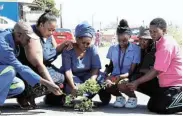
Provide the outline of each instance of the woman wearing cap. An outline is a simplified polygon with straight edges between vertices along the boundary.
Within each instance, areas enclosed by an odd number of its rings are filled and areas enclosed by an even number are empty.
[[[139,43],[141,48],[141,62],[138,66],[136,71],[134,75],[132,75],[132,80],[135,80],[144,75],[154,66],[155,56],[156,49],[155,48],[155,43],[152,39],[150,35],[149,29],[142,29],[141,31],[140,29],[140,33],[139,37],[140,41]],[[137,90],[138,91],[150,96],[152,96],[156,91],[159,87],[158,80],[159,79],[155,78],[152,80],[147,82],[140,85]]]
[[[167,35],[167,25],[166,21],[162,18],[156,18],[151,21],[149,26],[150,34],[152,38],[156,43],[156,48],[154,66],[150,68],[150,70],[142,76],[132,82],[127,84],[128,87],[133,91],[137,89],[142,84],[152,80],[155,78],[158,78],[159,89],[154,88],[151,86],[146,86],[150,92],[151,89],[154,89],[154,94],[149,95],[150,98],[147,107],[149,111],[162,114],[173,114],[178,112],[182,112],[182,61],[181,48],[176,41],[172,36]]]
[[[129,78],[133,73],[136,67],[136,65],[140,63],[140,47],[136,45],[129,42],[130,37],[131,33],[130,29],[129,29],[127,21],[123,19],[124,20],[121,20],[119,25],[117,29],[117,35],[119,44],[111,46],[109,49],[107,56],[108,59],[110,59],[110,63],[108,67],[108,69],[112,69],[107,73],[107,75],[110,71],[111,75],[109,77],[108,74],[106,80],[107,86],[106,91],[116,96],[116,100],[114,103],[114,107],[121,107],[125,106],[127,108],[135,108],[137,105],[137,99],[135,93],[130,91],[129,90],[126,86],[126,82],[131,78]],[[129,98],[127,102],[126,103],[125,97],[119,92],[125,93]]]
[[[76,44],[74,44],[73,49],[72,49],[68,51],[64,51],[62,55],[62,63],[63,67],[62,68],[65,74],[67,82],[68,83],[66,87],[66,93],[74,95],[76,94],[77,89],[76,85],[83,83],[90,78],[95,80],[99,80],[100,76],[101,76],[99,71],[101,68],[101,64],[99,56],[97,49],[94,45],[91,45],[92,40],[95,34],[94,28],[90,26],[87,22],[85,22],[77,25],[75,30]],[[99,93],[100,98],[103,103],[105,105],[109,103],[110,99],[111,96],[108,94],[107,95],[101,90]],[[93,96],[88,96],[90,97],[94,96],[92,95]]]
[[[57,45],[53,36],[52,35],[55,30],[56,26],[56,17],[50,12],[52,11],[46,11],[45,13],[40,16],[37,22],[37,24],[32,26],[33,31],[34,31],[39,38],[39,40],[37,41],[31,41],[29,45],[26,48],[26,52],[20,52],[20,55],[19,60],[23,63],[29,66],[33,69],[44,78],[48,80],[53,83],[55,83],[61,87],[62,87],[63,83],[65,79],[64,74],[60,73],[59,69],[55,67],[52,63],[62,51],[65,47],[68,49],[72,48],[72,42],[67,41],[62,44],[58,46]],[[26,103],[25,96],[26,95],[23,95],[18,99],[19,103],[26,105],[31,104],[35,109],[36,105],[34,102],[33,94],[36,97],[41,96],[47,93],[43,88],[38,91],[34,92],[31,87],[25,87],[27,88],[25,92],[23,93],[27,93],[26,98],[32,97],[30,98],[32,99],[30,103]],[[46,95],[45,102],[46,104],[53,105],[58,105],[62,104],[62,97],[64,96],[55,96],[53,93]]]

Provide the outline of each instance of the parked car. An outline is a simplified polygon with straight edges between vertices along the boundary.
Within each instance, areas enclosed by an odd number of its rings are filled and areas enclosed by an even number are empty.
[[[131,40],[129,40],[133,43],[134,43],[138,44],[139,40],[138,36],[140,32],[140,28],[138,27],[134,27],[136,28],[131,28],[132,35],[131,36]]]
[[[3,30],[9,29],[13,29],[13,28],[16,23],[16,22],[6,17],[0,16],[0,29]]]
[[[57,44],[61,44],[63,42],[67,40],[75,40],[72,32],[70,29],[62,28],[58,28],[54,31],[56,32],[53,32],[53,35],[57,43]]]

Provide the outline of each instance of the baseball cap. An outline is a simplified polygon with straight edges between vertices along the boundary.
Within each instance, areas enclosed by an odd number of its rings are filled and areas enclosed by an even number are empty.
[[[144,29],[140,30],[140,32],[138,38],[145,39],[152,39],[150,35],[149,29]]]
[[[25,34],[29,36],[31,40],[32,39],[39,39],[39,38],[34,32],[30,24],[26,22],[21,21],[17,23],[16,23],[14,27],[14,32]]]

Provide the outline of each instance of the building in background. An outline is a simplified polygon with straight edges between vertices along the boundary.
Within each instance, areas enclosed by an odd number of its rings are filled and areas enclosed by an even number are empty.
[[[24,12],[30,10],[27,6],[27,5],[32,3],[34,1],[32,0],[0,0],[0,16],[2,16],[12,20],[16,22],[20,21],[18,20],[23,20],[25,19],[24,14]]]

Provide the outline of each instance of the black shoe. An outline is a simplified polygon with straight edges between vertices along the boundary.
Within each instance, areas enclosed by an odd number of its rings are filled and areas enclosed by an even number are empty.
[[[25,110],[32,110],[33,108],[29,103],[27,99],[27,98],[24,97],[20,98],[21,97],[17,98],[17,101],[20,107],[20,109]]]
[[[31,96],[27,98],[28,101],[30,105],[33,109],[39,109],[41,107],[37,106],[37,105],[35,101],[35,97],[33,96]]]
[[[65,95],[63,95],[57,96],[51,93],[51,94],[46,95],[44,99],[44,103],[47,105],[56,106],[62,106],[64,103],[65,99]]]
[[[99,97],[102,103],[102,105],[108,105],[110,102],[111,98],[111,94],[102,89],[103,90],[100,90],[98,94],[99,94]]]

